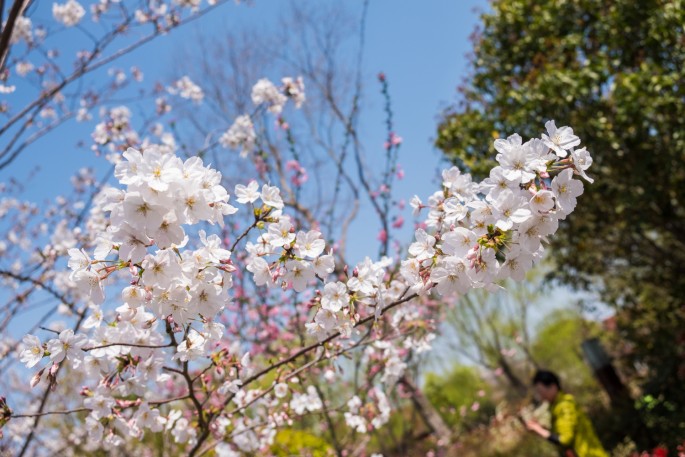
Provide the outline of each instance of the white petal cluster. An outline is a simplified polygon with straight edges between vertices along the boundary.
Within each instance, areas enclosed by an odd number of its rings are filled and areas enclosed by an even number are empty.
[[[570,148],[579,144],[569,127],[555,128],[552,120],[546,125],[557,143],[552,144],[546,139],[532,139],[524,144],[520,136],[515,134],[504,140],[494,141],[499,165],[491,170],[490,177],[478,186],[472,185],[470,177],[464,175],[455,167],[443,173],[443,190],[430,197],[428,204],[429,212],[426,225],[435,231],[430,236],[422,229],[417,230],[416,239],[409,251],[419,263],[418,267],[409,260],[404,277],[416,280],[422,269],[430,269],[430,280],[441,295],[462,294],[475,287],[491,287],[494,282],[508,278],[522,280],[526,271],[543,255],[542,241],[556,231],[559,221],[575,208],[577,197],[582,193],[583,184],[573,176],[583,174],[591,160],[584,149],[577,153]],[[578,155],[580,163],[586,168],[564,161],[568,151]],[[420,291],[426,284],[413,284],[413,290]]]
[[[137,142],[138,138],[136,133],[131,127],[131,114],[129,109],[124,106],[120,106],[101,112],[102,122],[96,125],[95,129],[91,135],[94,142],[98,145],[103,145],[122,142],[131,144]]]
[[[323,254],[325,247],[321,234],[317,231],[297,232],[288,217],[278,213],[283,203],[270,201],[266,195],[267,185],[259,194],[256,183],[235,188],[241,203],[253,203],[260,197],[272,213],[264,232],[256,242],[248,244],[249,260],[247,268],[252,273],[256,285],[272,287],[284,284],[301,293],[316,281],[322,281],[324,286],[318,297],[319,306],[312,320],[306,324],[308,331],[322,339],[334,332],[349,336],[358,319],[360,309],[371,309],[379,316],[385,306],[400,298],[408,290],[422,295],[433,289],[442,295],[461,295],[473,288],[492,288],[499,281],[509,278],[522,280],[535,261],[542,257],[544,240],[556,231],[559,221],[574,209],[577,197],[582,193],[582,183],[573,176],[585,172],[581,166],[564,160],[565,154],[556,153],[540,138],[523,143],[521,136],[513,135],[505,140],[495,140],[499,165],[493,169],[489,180],[480,185],[454,167],[443,172],[443,189],[432,195],[425,206],[416,198],[414,205],[417,209],[428,208],[425,227],[416,231],[415,240],[409,247],[409,258],[402,262],[399,278],[386,285],[388,259],[373,262],[368,258],[358,264],[344,281],[329,281],[328,277],[334,266],[332,258]],[[398,358],[389,358],[386,367],[389,378],[400,376],[403,370]],[[577,154],[583,166],[591,161],[583,150]],[[577,144],[566,141],[564,146]]]
[[[230,253],[216,234],[207,235],[203,230],[197,231],[194,249],[186,249],[189,238],[184,227],[202,222],[224,225],[224,217],[236,211],[229,203],[229,194],[221,184],[221,175],[196,157],[184,161],[162,148],[151,145],[142,152],[129,148],[116,165],[114,174],[125,189],[105,188],[96,199],[96,207],[110,216],[105,232],[98,234],[94,257],[77,248],[68,248],[73,289],[81,292],[92,304],[83,328],[91,331],[89,336],[66,330],[43,347],[35,337],[26,340],[22,360],[33,367],[46,353],[56,365],[68,359],[72,366],[92,378],[99,379],[123,361],[135,361],[135,368],[125,380],[111,385],[106,384],[86,396],[84,406],[92,411],[89,416],[95,436],[102,431],[96,422],[113,416],[114,396],[145,395],[150,382],[165,382],[170,376],[162,371],[164,353],[154,349],[164,344],[165,336],[156,329],[161,320],[166,327],[184,325],[186,330],[176,343],[174,358],[183,363],[205,358],[224,334],[224,326],[212,320],[230,300],[227,292],[232,286]],[[104,301],[104,283],[109,276],[120,271],[126,275],[130,284],[121,291],[122,305],[116,309],[116,319],[108,325],[102,325],[104,315],[98,305]],[[121,425],[128,435],[141,437],[144,429],[159,430],[163,421],[158,410],[143,406],[131,420]],[[193,443],[196,431],[179,417],[166,425],[177,442]],[[249,374],[249,352],[242,358],[243,374]]]
[[[73,360],[83,358],[83,353],[80,349],[86,344],[87,340],[86,336],[82,334],[75,334],[73,330],[67,329],[60,333],[58,338],[49,340],[47,343],[47,349],[50,353],[50,358],[55,362],[60,362],[66,358]]]
[[[411,204],[417,214],[428,208],[424,226],[416,230],[414,242],[408,247],[409,258],[403,261],[395,287],[387,287],[381,279],[387,276],[382,266],[375,273],[373,264],[368,260],[356,267],[354,275],[346,283],[334,282],[326,284],[315,320],[322,313],[329,317],[317,329],[324,336],[333,331],[343,332],[337,324],[340,317],[332,314],[340,307],[340,297],[347,297],[349,303],[375,301],[376,307],[389,304],[409,291],[422,295],[432,290],[445,297],[460,296],[475,288],[495,288],[497,282],[509,278],[520,281],[544,252],[543,242],[558,229],[558,222],[575,209],[577,197],[583,192],[583,183],[575,175],[589,180],[585,172],[593,161],[585,148],[573,150],[580,142],[569,127],[556,128],[553,121],[546,124],[549,135],[524,143],[518,134],[495,142],[498,164],[483,183],[477,184],[455,167],[443,172],[443,188],[429,197],[426,205],[416,196]],[[397,348],[392,341],[377,341],[365,350],[365,361],[379,368],[381,383],[392,386],[407,369],[402,354],[407,350],[422,351],[429,347],[433,334],[428,332],[423,338],[407,340]],[[390,408],[381,390],[376,389],[378,415],[370,422],[359,413],[362,400],[355,396],[348,404],[348,410],[344,415],[347,425],[359,432],[380,426],[388,420]],[[398,312],[391,321],[397,327],[403,318],[410,318],[409,313]],[[405,291],[393,294],[393,288]],[[358,299],[360,292],[364,298]]]
[[[314,412],[322,409],[323,405],[321,399],[314,386],[308,386],[306,393],[294,393],[289,407],[298,415],[302,415],[305,411]]]
[[[380,380],[387,386],[391,386],[394,385],[404,372],[407,366],[402,360],[399,350],[392,343],[385,341],[378,341],[372,346],[367,349],[367,356],[371,357],[375,356],[382,360],[384,367],[383,373]]]
[[[10,40],[10,44],[14,44],[24,40],[27,44],[31,44],[33,41],[33,35],[32,22],[30,18],[23,16],[18,16],[16,19]]]
[[[178,80],[171,86],[167,88],[168,92],[174,95],[178,95],[182,98],[191,100],[196,103],[200,103],[204,98],[204,91],[187,76],[184,76]]]
[[[255,148],[256,140],[256,135],[252,121],[249,115],[242,115],[237,117],[232,126],[219,138],[219,142],[223,147],[233,149],[241,149],[241,157],[246,157]]]
[[[268,209],[271,222],[266,227],[266,231],[258,238],[257,243],[248,243],[247,249],[251,256],[248,262],[247,269],[252,273],[256,285],[274,286],[279,279],[283,284],[288,285],[298,292],[302,292],[318,278],[326,278],[333,271],[334,263],[331,254],[323,254],[325,243],[321,237],[321,233],[315,230],[306,232],[300,231],[296,233],[289,217],[280,213],[283,203],[278,193],[273,192],[273,187],[264,185],[260,194],[264,207]]]
[[[384,392],[378,388],[374,388],[369,391],[369,400],[375,400],[364,405],[361,399],[357,396],[352,397],[347,403],[347,410],[344,414],[345,421],[348,426],[359,433],[366,433],[371,430],[380,428],[388,422],[390,418],[391,410],[390,404]]]
[[[36,336],[28,334],[24,336],[22,341],[24,348],[20,355],[20,362],[25,363],[28,368],[31,368],[37,364],[42,358],[44,354],[44,350],[40,340]]]
[[[361,399],[357,396],[355,396],[347,402],[347,406],[348,410],[344,414],[345,421],[347,426],[359,433],[366,433],[368,430],[367,422],[365,418],[359,414],[362,403]]]
[[[563,158],[567,156],[569,150],[580,144],[580,138],[573,134],[573,129],[567,126],[556,128],[555,121],[551,120],[545,124],[548,133],[541,135],[546,146],[550,148],[561,158]]]
[[[177,4],[180,6],[190,8],[194,10],[198,9],[201,3],[201,0],[174,0],[173,3]]]
[[[176,323],[185,323],[199,315],[209,319],[222,309],[228,300],[226,290],[232,286],[232,277],[224,265],[229,261],[231,253],[223,248],[219,237],[199,232],[200,248],[193,250],[179,250],[188,241],[183,226],[204,221],[222,225],[225,216],[234,212],[235,208],[228,204],[229,194],[220,184],[221,174],[203,165],[202,160],[196,157],[183,161],[173,154],[164,154],[156,148],[150,148],[143,153],[129,148],[115,168],[115,175],[121,183],[127,186],[126,190],[106,189],[99,197],[100,206],[110,214],[110,226],[99,237],[94,261],[84,252],[74,248],[69,250],[73,281],[98,305],[104,300],[101,279],[122,266],[131,268],[136,274],[131,285],[123,290],[122,297],[127,306],[133,309],[143,305],[153,310],[161,317],[172,316]],[[179,348],[180,359],[187,361],[196,357],[203,346],[205,337],[191,332]],[[112,262],[106,260],[113,253],[117,258],[114,267],[100,266]]]
[[[85,251],[73,248],[68,251],[70,258],[68,264],[72,271],[69,278],[74,284],[75,289],[83,296],[87,297],[93,304],[98,305],[105,301],[104,287],[102,283],[100,274],[88,255]]]
[[[53,3],[53,7],[52,11],[55,19],[63,24],[67,27],[72,27],[79,23],[85,14],[85,10],[82,5],[75,0],[69,0],[63,4]]]
[[[286,77],[282,78],[282,90],[285,95],[293,100],[295,107],[299,109],[306,100],[304,84],[303,78],[300,76],[295,79],[291,77]]]
[[[261,79],[253,86],[251,96],[252,100],[255,105],[265,104],[270,112],[274,114],[280,114],[284,106],[287,101],[287,97],[267,78]]]
[[[519,135],[513,135],[505,140],[495,140],[499,165],[493,169],[488,180],[479,185],[456,167],[443,171],[443,189],[430,196],[425,206],[417,197],[412,202],[417,211],[428,209],[424,228],[419,228],[409,249],[410,257],[402,262],[399,276],[390,284],[386,284],[388,259],[374,262],[367,258],[356,266],[344,281],[329,281],[328,274],[334,268],[331,261],[328,270],[317,271],[317,266],[326,256],[318,256],[324,249],[322,237],[317,231],[296,233],[287,216],[278,215],[256,242],[247,245],[251,256],[248,266],[258,286],[276,287],[282,281],[300,293],[317,280],[324,282],[323,290],[319,292],[317,312],[307,326],[308,331],[322,339],[334,332],[349,336],[361,309],[371,309],[379,316],[385,306],[401,298],[408,291],[422,295],[432,290],[443,296],[461,295],[473,288],[495,288],[497,282],[509,278],[522,281],[526,273],[543,254],[543,242],[558,229],[558,222],[574,209],[584,185],[573,176],[582,175],[591,161],[585,150],[569,152],[578,156],[578,164],[563,158],[568,154],[557,153],[539,138],[524,143]],[[255,183],[250,191],[245,186],[235,190],[244,202],[254,202],[258,195]],[[399,376],[402,372],[402,363],[394,363],[400,358],[388,358],[393,361],[385,364],[394,368],[388,376]],[[566,148],[576,144],[573,140],[560,143]]]
[[[251,96],[253,103],[258,106],[264,104],[268,111],[274,114],[280,114],[282,111],[288,99],[292,99],[296,108],[300,108],[306,99],[303,79],[301,76],[296,78],[288,77],[282,78],[282,86],[279,88],[267,78],[262,78],[253,86]]]

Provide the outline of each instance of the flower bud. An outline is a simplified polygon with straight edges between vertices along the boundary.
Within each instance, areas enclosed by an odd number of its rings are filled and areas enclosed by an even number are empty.
[[[35,387],[40,381],[44,372],[45,368],[43,368],[32,377],[30,383],[31,388]]]

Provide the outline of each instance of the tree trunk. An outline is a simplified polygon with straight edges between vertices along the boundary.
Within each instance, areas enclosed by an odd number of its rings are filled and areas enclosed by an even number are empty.
[[[506,360],[501,356],[498,361],[499,365],[502,370],[504,375],[516,392],[522,397],[526,395],[527,391],[527,387],[514,372],[511,367]]]
[[[412,381],[406,373],[398,380],[411,394],[411,399],[417,411],[429,429],[436,437],[440,446],[447,446],[451,440],[451,431],[442,418],[422,392]]]

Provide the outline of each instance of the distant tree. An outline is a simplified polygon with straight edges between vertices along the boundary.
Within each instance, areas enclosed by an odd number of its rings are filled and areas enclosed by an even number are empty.
[[[542,269],[532,270],[524,282],[509,281],[504,284],[506,292],[492,293],[482,290],[473,291],[460,299],[458,305],[446,309],[443,330],[450,348],[467,361],[501,377],[510,388],[505,389],[509,394],[520,399],[526,395],[528,390],[528,376],[538,365],[531,351],[529,329],[531,325],[531,307],[543,308],[545,288],[542,279]]]
[[[489,416],[494,413],[494,405],[491,394],[492,388],[481,376],[477,367],[470,366],[456,365],[449,373],[440,375],[436,373],[428,373],[426,376],[424,390],[428,398],[438,410],[449,426],[455,429],[467,428],[477,423],[486,423]]]
[[[583,405],[596,402],[601,392],[601,387],[594,378],[592,372],[583,357],[581,345],[588,336],[597,334],[599,329],[597,324],[586,320],[574,310],[565,309],[553,311],[545,316],[535,335],[531,348],[532,354],[541,366],[557,373],[562,381],[562,387],[576,396]]]
[[[483,177],[494,152],[479,147],[478,139],[484,136],[505,137],[514,132],[539,133],[535,120],[541,118],[556,119],[559,125],[572,125],[578,135],[587,139],[587,148],[594,154],[596,183],[587,187],[589,204],[580,209],[581,216],[565,222],[564,234],[552,241],[555,261],[568,267],[554,271],[554,277],[574,286],[599,290],[604,301],[617,307],[618,336],[623,345],[623,371],[637,381],[646,397],[662,399],[650,405],[651,411],[664,420],[652,422],[657,439],[668,440],[685,435],[685,334],[682,324],[685,318],[685,141],[685,4],[680,0],[494,0],[489,11],[482,15],[483,27],[475,34],[471,76],[460,88],[460,102],[445,113],[438,129],[437,143],[448,159]]]

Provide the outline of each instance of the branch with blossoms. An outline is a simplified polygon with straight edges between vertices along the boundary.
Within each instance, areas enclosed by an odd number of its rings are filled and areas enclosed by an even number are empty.
[[[481,185],[455,168],[443,171],[443,186],[424,203],[416,197],[411,203],[417,211],[428,210],[423,227],[418,229],[405,259],[397,263],[387,258],[338,269],[322,234],[316,228],[305,227],[285,211],[286,206],[278,187],[254,181],[234,186],[235,208],[219,174],[196,156],[183,161],[166,148],[151,144],[141,151],[127,149],[116,164],[115,175],[123,189],[106,188],[95,198],[93,212],[107,220],[89,235],[95,244],[91,252],[75,248],[68,249],[73,293],[90,306],[80,332],[66,330],[44,343],[31,334],[25,337],[21,359],[30,369],[48,359],[48,384],[55,385],[59,367],[83,373],[83,407],[89,411],[85,422],[90,444],[122,445],[129,437],[140,438],[146,431],[167,433],[192,456],[213,448],[222,456],[268,449],[276,432],[298,416],[331,412],[313,380],[305,376],[319,363],[371,337],[363,352],[369,368],[365,399],[353,394],[344,413],[345,422],[359,433],[382,427],[390,417],[388,395],[407,369],[402,354],[428,344],[419,337],[389,338],[397,328],[411,329],[418,317],[406,309],[426,306],[421,299],[435,293],[445,298],[457,297],[474,288],[495,288],[503,278],[520,279],[544,253],[543,242],[574,209],[583,184],[575,176],[584,176],[591,159],[570,128],[548,123],[545,136],[525,142],[517,135],[495,142],[499,165]],[[221,319],[237,322],[253,310],[245,308],[251,293],[271,304],[254,317],[266,326],[303,328],[307,334],[273,352],[239,338],[241,329],[229,330]],[[289,98],[297,102],[301,88],[285,80],[282,89],[263,81],[254,87],[253,100],[270,112],[280,112]],[[243,213],[253,220],[228,250],[219,236],[199,228],[200,223],[221,228]],[[223,139],[231,147],[251,146],[253,137],[247,117],[235,122]],[[121,304],[106,326],[101,306],[112,289],[121,292]],[[185,398],[186,407],[161,411],[156,394],[169,392],[172,398]],[[267,377],[285,367],[291,369],[271,380]]]
[[[123,2],[104,0],[92,5],[89,19],[84,7],[76,0],[53,4],[52,13],[55,23],[34,24],[31,15],[38,7],[25,0],[14,0],[0,35],[0,93],[11,94],[19,85],[31,101],[15,106],[8,102],[3,102],[0,110],[9,118],[0,128],[0,136],[6,140],[0,147],[0,169],[6,168],[33,143],[71,120],[84,121],[92,117],[91,111],[126,98],[139,101],[141,94],[126,92],[130,80],[141,82],[144,76],[135,66],[128,71],[109,67],[110,83],[100,85],[101,78],[89,77],[160,37],[215,10],[228,1],[220,0],[201,8],[198,1],[156,2],[139,6],[129,10]],[[72,56],[62,56],[57,48],[48,47],[58,34],[67,34],[73,42],[90,43]],[[187,90],[187,81],[182,78],[168,92],[180,94],[184,98],[196,99],[203,94]],[[171,108],[162,95],[153,90],[148,96],[157,98],[157,110],[163,113]]]
[[[302,70],[284,72],[306,77],[282,78],[280,85],[260,78],[247,99],[256,107],[224,115],[235,122],[219,131],[194,119],[205,92],[187,76],[133,95],[128,81],[143,79],[140,70],[109,69],[107,81],[83,79],[136,48],[138,42],[117,42],[119,32],[135,34],[152,24],[151,35],[140,35],[140,44],[193,18],[195,2],[149,4],[132,13],[125,4],[101,3],[93,6],[93,17],[105,24],[121,24],[99,38],[84,21],[85,12],[75,0],[54,6],[54,17],[73,32],[84,33],[96,51],[79,54],[75,72],[62,71],[57,54],[43,45],[54,32],[36,27],[25,17],[6,27],[14,36],[8,83],[34,78],[42,91],[27,111],[14,111],[5,156],[10,161],[28,145],[74,118],[87,122],[96,107],[102,108],[93,132],[93,150],[110,161],[121,190],[111,188],[86,173],[76,179],[84,189],[75,201],[62,201],[45,211],[46,221],[30,225],[43,210],[6,198],[0,208],[18,216],[4,219],[7,244],[0,247],[5,259],[17,259],[0,272],[11,296],[4,309],[3,328],[9,328],[16,317],[54,299],[60,300],[29,330],[23,341],[2,347],[4,370],[18,358],[36,372],[30,383],[22,371],[3,381],[8,397],[1,410],[12,448],[24,453],[57,452],[71,448],[83,453],[118,445],[134,452],[150,434],[169,434],[178,452],[201,454],[213,449],[220,455],[265,452],[279,430],[319,418],[337,454],[359,446],[358,433],[368,435],[390,419],[395,393],[406,381],[413,354],[429,350],[439,307],[429,292],[444,286],[433,271],[446,268],[441,236],[449,229],[425,223],[412,252],[432,245],[432,261],[413,252],[405,264],[388,258],[345,266],[346,230],[365,192],[386,229],[383,252],[388,252],[389,205],[400,139],[393,132],[387,84],[382,80],[387,112],[386,164],[377,179],[362,155],[364,151],[356,131],[361,93],[359,70],[351,104],[335,92],[341,80],[330,67],[321,73],[306,62]],[[345,141],[339,145],[312,129],[302,129],[287,106],[304,107],[304,79],[330,110],[331,130],[341,129]],[[182,144],[176,119],[162,124],[178,97],[192,105],[192,121],[205,138],[199,147]],[[327,180],[319,159],[307,160],[308,144],[304,130],[331,159],[334,195],[313,191],[310,179]],[[133,100],[155,103],[151,113],[136,122],[128,105]],[[453,226],[470,228],[471,206]],[[449,207],[461,190],[442,190]],[[310,128],[323,118],[319,111],[307,113]],[[240,150],[243,160],[222,151],[218,147]],[[554,179],[540,175],[536,185],[551,185]],[[35,333],[41,329],[53,334],[41,341]],[[52,413],[72,422],[49,422]],[[493,244],[501,258],[510,248]],[[222,174],[204,164],[210,158],[217,167]],[[476,200],[492,201],[482,190]],[[335,54],[324,41],[323,54]],[[561,161],[555,165],[564,170],[572,165]],[[83,385],[78,395],[68,386]],[[47,246],[33,249],[48,236]],[[234,199],[229,205],[228,189],[233,189]]]

